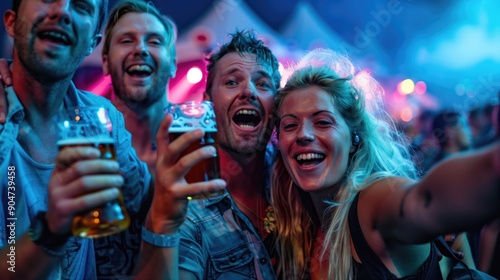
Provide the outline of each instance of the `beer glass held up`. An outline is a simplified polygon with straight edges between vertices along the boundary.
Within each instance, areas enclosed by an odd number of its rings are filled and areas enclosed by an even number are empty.
[[[59,150],[74,147],[88,146],[98,148],[101,153],[101,159],[116,160],[116,155],[114,142],[112,134],[112,124],[109,118],[107,109],[100,107],[83,107],[81,108],[70,108],[58,113],[56,122],[58,131],[58,139],[57,143]],[[90,211],[78,214],[74,218],[72,224],[72,234],[79,237],[96,238],[114,234],[127,228],[130,223],[130,218],[124,205],[122,196],[120,192],[119,198]]]
[[[197,129],[202,129],[205,133],[203,138],[198,142],[193,144],[184,151],[183,156],[192,152],[204,146],[211,145],[218,149],[219,144],[215,119],[215,114],[213,110],[212,102],[208,101],[190,101],[185,103],[175,104],[171,104],[166,108],[165,113],[170,113],[173,117],[173,122],[169,129],[169,141],[172,142],[185,132],[191,131]],[[220,166],[218,154],[216,157],[204,160],[191,168],[185,178],[188,183],[192,183],[210,180],[220,178]],[[223,194],[224,190],[218,192],[199,194],[188,197],[188,199],[202,199],[217,196]]]

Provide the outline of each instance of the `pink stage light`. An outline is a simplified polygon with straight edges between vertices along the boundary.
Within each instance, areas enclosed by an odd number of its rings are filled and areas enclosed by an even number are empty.
[[[426,83],[422,81],[420,81],[415,84],[415,92],[418,94],[424,94],[426,92],[427,88]]]
[[[108,91],[110,86],[111,86],[111,79],[109,75],[102,77],[100,80],[90,87],[89,91],[92,92],[97,95],[101,96],[105,96],[107,91]]]
[[[176,85],[171,88],[170,93],[168,98],[170,102],[175,103],[181,103],[190,100],[189,98],[193,84],[189,82],[187,78],[183,77]]]
[[[412,120],[413,116],[413,112],[411,108],[412,107],[407,106],[401,111],[400,116],[401,120],[405,122],[408,122]]]
[[[196,84],[200,82],[202,80],[203,76],[203,74],[199,67],[193,67],[189,69],[189,70],[186,77],[188,82],[192,84]]]

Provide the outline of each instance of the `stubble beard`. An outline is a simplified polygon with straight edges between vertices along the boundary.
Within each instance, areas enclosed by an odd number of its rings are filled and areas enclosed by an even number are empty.
[[[235,137],[233,133],[230,138],[229,145],[224,144],[226,143],[221,143],[221,146],[224,146],[237,153],[246,154],[253,154],[265,151],[268,143],[269,143],[272,132],[268,124],[264,130],[259,132],[257,136],[249,135],[251,136],[244,137],[240,140]]]
[[[126,104],[128,108],[134,111],[141,111],[147,109],[156,103],[160,101],[160,99],[165,97],[166,91],[165,87],[155,86],[145,87],[132,91],[122,84],[118,88],[114,86],[115,93],[119,99],[120,99]],[[121,94],[122,91],[126,94]]]
[[[77,53],[70,53],[70,58],[65,59],[56,52],[54,52],[43,50],[46,57],[43,57],[35,47],[36,35],[31,37],[25,34],[36,34],[32,29],[28,30],[24,28],[27,24],[19,20],[16,22],[14,44],[14,49],[19,60],[23,67],[35,78],[44,84],[58,82],[63,80],[72,78],[85,56],[79,52]]]

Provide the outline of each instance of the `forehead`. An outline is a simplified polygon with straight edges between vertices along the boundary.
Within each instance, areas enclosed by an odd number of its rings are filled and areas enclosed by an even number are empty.
[[[50,1],[30,0],[18,0],[19,4],[19,9],[22,9],[22,7],[27,5],[34,4],[40,4],[41,1],[42,3],[43,4],[53,4],[53,2],[60,6],[65,5],[65,2],[61,1]],[[102,5],[104,0],[84,0],[84,2],[91,4],[96,8],[94,12],[95,16],[102,12],[101,10],[103,9]],[[67,2],[75,2],[78,0],[67,0]]]
[[[266,73],[270,78],[272,73],[272,67],[266,63],[259,63],[255,54],[247,53],[239,54],[235,52],[232,52],[225,55],[221,58],[217,64],[217,72],[219,76],[229,75],[236,72],[243,72],[249,74],[262,73]]]
[[[59,0],[19,0],[19,5],[17,13],[17,18],[22,17],[22,18],[33,15],[37,16],[37,12],[33,13],[33,8],[45,14],[47,8],[53,5],[57,5],[57,8],[67,4],[67,2],[71,2],[70,9],[73,14],[75,7],[80,3],[77,1],[82,1],[85,3],[87,3],[93,7],[92,11],[85,15],[81,14],[78,18],[84,18],[84,24],[87,24],[89,18],[92,22],[89,23],[92,24],[91,31],[98,32],[101,26],[99,21],[107,14],[107,6],[105,10],[104,4],[108,5],[108,1],[102,0],[65,0],[67,1]],[[77,23],[81,23],[80,20],[72,20]],[[73,17],[72,13],[69,17]],[[76,11],[75,14],[79,14]]]
[[[280,115],[289,114],[297,115],[300,114],[307,114],[322,110],[329,111],[335,113],[336,110],[333,98],[329,93],[318,87],[314,86],[310,86],[310,87],[299,89],[292,91],[284,97],[281,103],[279,110]]]
[[[145,33],[164,35],[164,36],[168,35],[165,27],[159,19],[155,16],[151,14],[145,13],[130,12],[122,16],[116,23],[112,30],[112,36],[133,33],[147,34]]]

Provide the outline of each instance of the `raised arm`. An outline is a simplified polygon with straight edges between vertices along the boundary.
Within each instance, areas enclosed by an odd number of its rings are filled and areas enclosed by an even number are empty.
[[[185,133],[172,143],[168,143],[168,130],[173,118],[168,114],[161,124],[156,138],[158,155],[156,165],[156,172],[153,201],[145,223],[146,238],[143,237],[142,247],[136,275],[136,279],[180,279],[178,264],[179,229],[185,219],[188,201],[187,197],[198,193],[211,192],[223,189],[226,185],[224,181],[219,179],[203,182],[188,184],[184,178],[190,168],[202,160],[213,157],[217,150],[212,146],[207,146],[199,149],[181,158],[181,154],[193,141],[199,141],[203,135],[203,130],[197,130]]]
[[[59,268],[65,253],[65,246],[70,236],[70,225],[75,214],[84,211],[94,208],[118,197],[118,189],[123,183],[123,177],[117,174],[119,170],[118,164],[113,161],[97,159],[99,155],[99,150],[92,148],[68,148],[59,152],[56,166],[50,180],[48,189],[49,193],[47,212],[39,215],[31,224],[30,234],[25,233],[15,242],[15,273],[3,273],[3,279],[46,279],[51,273]],[[10,249],[9,244],[1,251],[0,262],[0,269],[7,272],[10,266],[8,253]]]
[[[404,242],[413,243],[427,242],[442,234],[459,232],[485,224],[500,216],[500,142],[498,141],[493,144],[480,150],[472,152],[458,154],[445,160],[431,169],[421,181],[413,183],[406,182],[409,185],[401,187],[405,182],[397,179],[391,187],[391,183],[385,183],[386,186],[379,196],[375,208],[375,221],[384,237]],[[371,187],[369,197],[376,197],[378,192]]]

